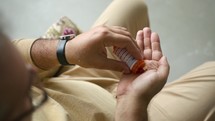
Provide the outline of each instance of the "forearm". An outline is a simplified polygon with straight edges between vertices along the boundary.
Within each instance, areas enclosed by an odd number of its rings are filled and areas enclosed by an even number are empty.
[[[148,121],[147,109],[148,103],[144,102],[146,101],[142,101],[140,100],[132,97],[128,97],[124,98],[125,97],[118,99],[117,104],[115,117],[115,121]]]
[[[31,51],[31,57],[36,66],[38,66],[38,68],[40,68],[44,70],[47,70],[60,65],[57,59],[56,51],[57,49],[58,40],[57,39],[55,40],[50,40],[52,39],[49,40],[39,39],[35,41],[32,46]]]

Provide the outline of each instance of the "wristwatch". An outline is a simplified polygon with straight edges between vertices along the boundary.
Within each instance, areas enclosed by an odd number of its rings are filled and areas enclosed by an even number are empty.
[[[67,35],[61,36],[60,35],[59,40],[57,48],[57,58],[60,64],[63,65],[75,65],[73,64],[69,64],[65,56],[65,48],[67,41],[68,41],[74,38],[75,36],[75,34],[69,34],[71,35]]]

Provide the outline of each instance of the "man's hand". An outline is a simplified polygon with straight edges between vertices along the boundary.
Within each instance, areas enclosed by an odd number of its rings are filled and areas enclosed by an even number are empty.
[[[137,59],[141,59],[142,57],[140,53],[140,50],[135,42],[132,38],[130,34],[125,28],[117,26],[110,27],[104,26],[101,26],[94,28],[88,32],[79,35],[67,43],[65,52],[66,56],[67,59],[69,63],[77,64],[84,67],[91,68],[108,69],[110,70],[123,71],[123,70],[128,73],[129,69],[125,63],[123,62],[107,58],[107,54],[106,49],[105,47],[109,47],[114,46],[121,48],[126,48],[130,53],[132,55]]]
[[[143,58],[146,64],[147,69],[144,73],[140,74],[124,74],[121,79],[118,86],[117,95],[117,102],[116,119],[118,120],[122,120],[126,121],[127,119],[131,121],[134,120],[147,120],[147,106],[150,101],[154,95],[155,95],[162,89],[166,82],[169,72],[169,65],[165,56],[163,56],[162,51],[160,46],[160,42],[158,34],[150,32],[152,31],[148,28],[144,28],[143,30],[138,31],[136,39],[137,43],[140,48],[143,55]]]

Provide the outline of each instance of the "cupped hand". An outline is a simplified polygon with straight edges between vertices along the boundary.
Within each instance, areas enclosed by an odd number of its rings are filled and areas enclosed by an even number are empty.
[[[161,49],[159,37],[157,33],[152,33],[150,28],[145,28],[142,30],[138,31],[136,38],[137,43],[139,47],[141,50],[142,55],[146,65],[145,65],[147,70],[144,73],[140,74],[124,74],[121,79],[119,83],[117,91],[117,95],[118,99],[119,99],[124,96],[132,95],[136,98],[149,102],[152,98],[155,95],[162,89],[165,84],[168,77],[169,71],[169,66],[168,62],[166,58],[163,54]]]
[[[125,28],[117,26],[107,27],[109,26],[99,26],[94,28],[89,31],[79,35],[73,39],[67,42],[66,48],[65,51],[66,57],[69,63],[76,64],[77,64],[84,67],[91,68],[105,69],[119,71],[123,71],[127,73],[129,72],[129,69],[125,63],[120,61],[114,60],[107,57],[107,53],[106,48],[107,47],[115,46],[121,48],[125,48],[137,59],[141,59],[142,57],[140,53],[140,50],[135,42],[132,38],[129,32]]]

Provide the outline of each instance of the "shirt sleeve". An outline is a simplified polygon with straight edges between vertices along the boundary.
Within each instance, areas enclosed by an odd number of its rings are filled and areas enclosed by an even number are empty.
[[[14,40],[13,43],[17,48],[19,52],[20,52],[24,59],[26,63],[32,65],[38,73],[40,78],[45,78],[54,76],[59,69],[61,67],[55,67],[51,69],[47,70],[44,70],[38,67],[33,61],[31,57],[31,48],[33,44],[37,39],[17,39],[19,40]]]

